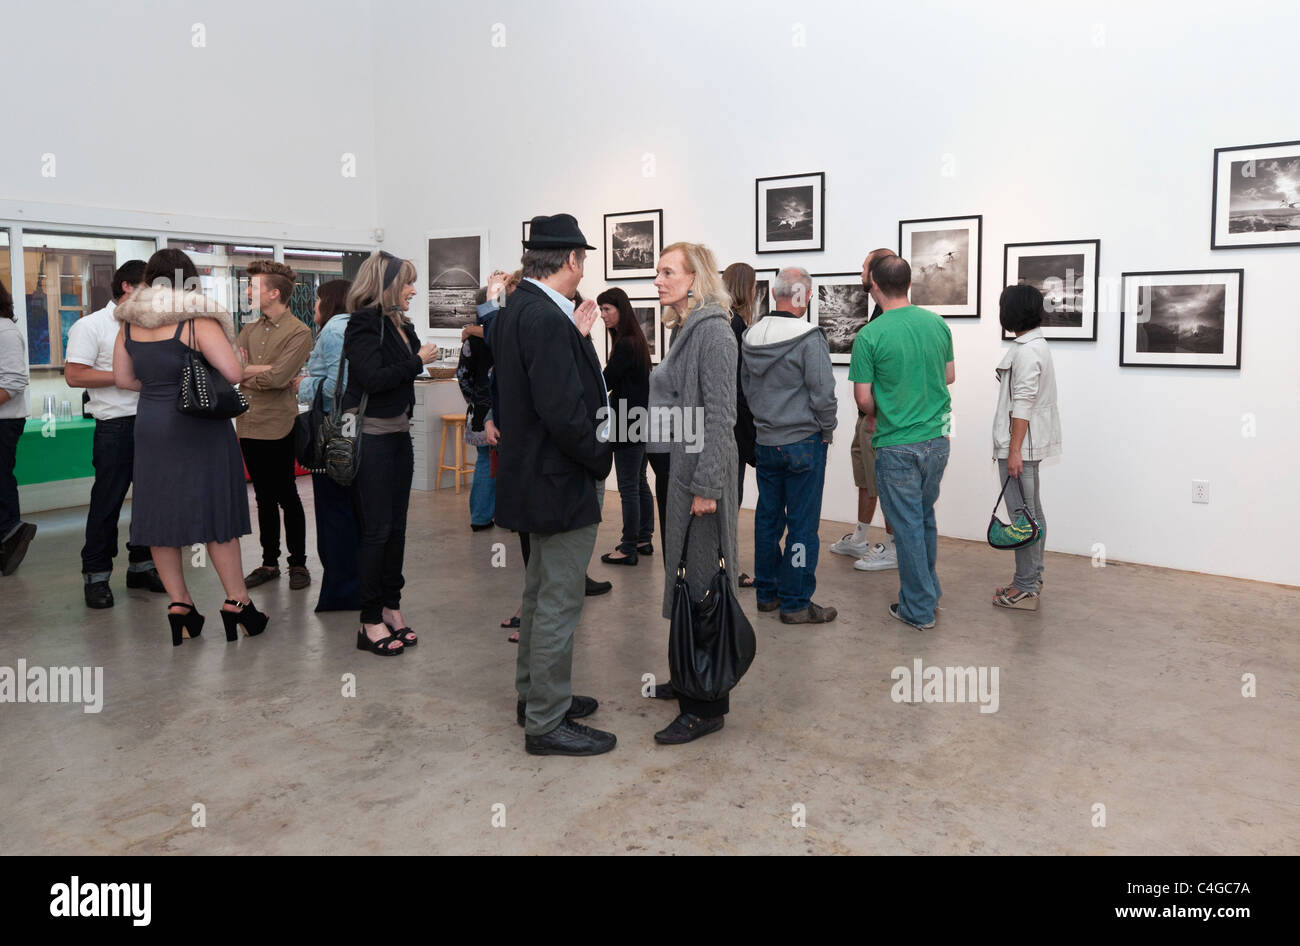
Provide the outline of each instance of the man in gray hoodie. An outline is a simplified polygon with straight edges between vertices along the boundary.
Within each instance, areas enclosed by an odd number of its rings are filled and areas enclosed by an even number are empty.
[[[783,624],[825,623],[834,620],[837,610],[812,603],[819,548],[818,530],[828,449],[837,421],[837,406],[828,343],[823,332],[805,320],[812,284],[807,270],[791,266],[779,272],[773,287],[775,310],[744,332],[741,380],[755,422],[758,496],[755,518],[755,585],[760,612],[780,609]],[[787,537],[783,552],[780,543],[783,532]]]

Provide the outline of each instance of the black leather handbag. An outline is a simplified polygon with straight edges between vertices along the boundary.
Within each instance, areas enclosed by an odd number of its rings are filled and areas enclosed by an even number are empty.
[[[669,645],[669,666],[674,691],[691,699],[711,702],[721,699],[739,682],[753,661],[756,651],[756,638],[752,627],[733,592],[727,575],[725,559],[720,546],[718,550],[718,569],[703,599],[697,603],[693,600],[686,577],[690,530],[694,516],[686,529],[674,590]]]
[[[293,434],[294,453],[298,463],[305,469],[313,473],[324,473],[324,427],[325,413],[323,407],[323,382],[318,387],[310,408],[307,412],[300,412],[296,418]]]
[[[250,409],[247,400],[224,376],[214,370],[196,346],[196,334],[193,318],[190,322],[190,343],[183,355],[182,368],[177,403],[177,412],[190,416],[211,419],[230,419],[238,416]]]
[[[344,373],[347,361],[346,350],[340,353],[339,366],[331,413],[323,418],[320,451],[324,472],[339,486],[350,486],[356,478],[361,460],[361,442],[365,412],[368,401],[368,393],[363,390],[356,412],[344,414],[341,407],[344,394]],[[380,345],[381,351],[387,317],[381,315],[380,328]]]

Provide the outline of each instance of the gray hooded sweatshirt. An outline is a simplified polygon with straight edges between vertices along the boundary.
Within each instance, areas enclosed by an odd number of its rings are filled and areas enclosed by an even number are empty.
[[[744,332],[741,377],[744,394],[754,417],[757,443],[767,446],[782,446],[803,440],[818,433],[829,443],[837,423],[837,402],[827,340],[821,329],[798,317],[773,312]]]

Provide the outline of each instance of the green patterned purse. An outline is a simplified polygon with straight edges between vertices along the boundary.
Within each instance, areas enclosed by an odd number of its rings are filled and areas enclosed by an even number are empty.
[[[994,548],[1005,550],[1013,550],[1030,545],[1039,539],[1041,531],[1039,524],[1029,513],[1019,478],[1008,476],[1004,481],[1003,486],[994,507],[987,533],[987,541]],[[1004,501],[1007,484],[1014,480],[1021,499],[1021,511],[1014,524],[1003,523],[996,515],[998,505]]]

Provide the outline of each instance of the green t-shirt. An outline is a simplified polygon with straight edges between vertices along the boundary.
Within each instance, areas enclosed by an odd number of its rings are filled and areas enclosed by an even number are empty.
[[[856,383],[870,383],[877,408],[877,426],[871,442],[873,447],[917,443],[945,436],[949,430],[951,403],[945,372],[946,364],[954,359],[951,332],[943,318],[924,308],[911,305],[883,312],[859,330],[852,347],[849,380]]]

